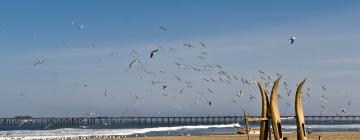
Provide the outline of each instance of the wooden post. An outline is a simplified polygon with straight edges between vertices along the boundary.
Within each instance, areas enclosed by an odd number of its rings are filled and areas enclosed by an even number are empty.
[[[246,127],[246,132],[248,140],[250,140],[250,136],[249,132],[250,132],[249,128],[247,115],[244,109],[244,123]]]
[[[281,124],[280,115],[278,107],[278,87],[281,76],[274,82],[274,85],[271,92],[270,103],[270,112],[272,124],[273,131],[275,140],[279,140],[283,139]]]
[[[261,118],[267,118],[267,120],[261,120],[260,134],[259,139],[260,140],[267,140],[269,132],[269,118],[268,109],[269,105],[268,96],[266,94],[265,90],[262,85],[261,81],[258,81],[258,87],[259,87],[262,98],[262,111]]]
[[[305,124],[303,111],[302,106],[302,88],[306,79],[304,79],[299,85],[296,92],[295,101],[295,115],[297,127],[297,139],[300,140],[306,140],[307,138],[307,136],[305,128]]]

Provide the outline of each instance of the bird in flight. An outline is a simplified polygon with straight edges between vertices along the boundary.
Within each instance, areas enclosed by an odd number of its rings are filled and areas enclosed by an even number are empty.
[[[256,97],[252,95],[251,94],[249,98],[250,100],[251,101],[254,99],[256,99]]]
[[[295,40],[295,36],[293,34],[289,39],[290,44],[293,45],[293,44]]]
[[[43,59],[39,59],[36,63],[33,64],[36,65],[41,64],[45,62]]]
[[[201,46],[205,48],[207,47],[205,43],[201,42]]]
[[[138,60],[134,60],[129,64],[129,68],[131,68],[133,64],[134,63]]]
[[[160,29],[163,31],[167,31],[167,28],[163,27],[165,26],[160,26]]]
[[[159,49],[154,49],[156,50],[151,51],[150,56],[150,58],[153,58],[154,54],[159,51],[157,50]]]

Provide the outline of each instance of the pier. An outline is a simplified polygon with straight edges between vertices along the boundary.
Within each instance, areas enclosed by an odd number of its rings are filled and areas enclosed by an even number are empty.
[[[55,127],[69,127],[80,126],[103,125],[105,126],[110,125],[157,125],[161,126],[178,125],[195,125],[221,124],[242,123],[244,116],[197,116],[187,117],[183,116],[173,117],[133,117],[127,116],[129,117],[80,117],[58,118],[0,118],[0,128],[3,127],[44,127],[48,126],[52,128]],[[360,116],[305,116],[305,120],[308,122],[317,121],[341,121],[356,122],[360,122]],[[283,121],[292,121],[293,116],[281,116],[289,119]],[[249,118],[257,118],[260,116],[249,116]]]

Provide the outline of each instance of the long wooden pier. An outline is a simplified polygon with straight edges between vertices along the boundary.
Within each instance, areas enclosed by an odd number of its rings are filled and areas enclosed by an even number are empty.
[[[131,117],[80,117],[58,118],[0,118],[0,127],[33,127],[37,126],[48,127],[80,126],[99,125],[124,125],[129,124],[160,125],[188,125],[211,124],[223,124],[238,123],[242,123],[243,119],[243,116],[200,116],[186,117],[182,116],[174,117]],[[355,121],[360,122],[360,116],[305,116],[305,121],[351,121],[349,122]],[[281,116],[284,118],[291,118],[295,116]],[[249,116],[249,118],[255,118],[260,116]]]

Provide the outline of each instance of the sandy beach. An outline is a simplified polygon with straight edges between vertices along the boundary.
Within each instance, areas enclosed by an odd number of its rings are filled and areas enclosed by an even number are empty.
[[[212,135],[208,136],[173,136],[155,137],[151,137],[131,138],[122,138],[122,140],[124,139],[133,140],[247,140],[247,136],[245,135]],[[325,140],[360,140],[360,131],[358,132],[321,132],[313,133],[308,135],[308,140],[320,140],[318,139]],[[285,134],[283,135],[289,139],[287,140],[296,140],[296,135],[297,134],[294,133],[290,134]],[[252,135],[250,139],[252,140],[256,140],[258,139],[258,135]]]

